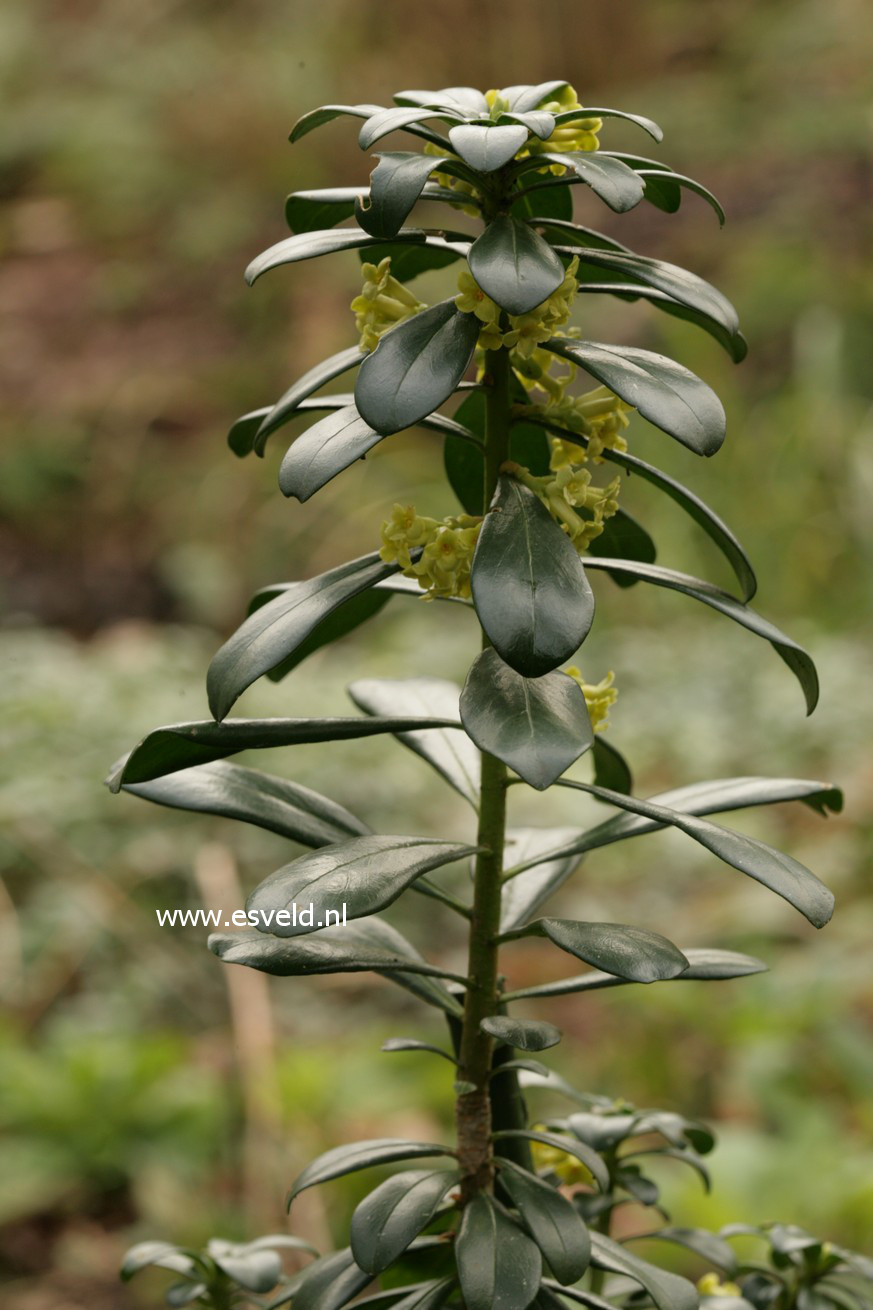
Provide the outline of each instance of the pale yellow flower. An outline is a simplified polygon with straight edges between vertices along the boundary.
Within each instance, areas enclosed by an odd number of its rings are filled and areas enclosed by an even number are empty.
[[[425,304],[419,301],[409,289],[391,275],[391,260],[389,255],[377,265],[366,263],[362,265],[363,286],[360,294],[352,301],[350,306],[356,317],[356,328],[360,335],[360,346],[362,351],[374,350],[382,336],[397,324],[427,308]]]
[[[584,695],[593,731],[597,733],[607,730],[609,724],[608,717],[610,709],[617,699],[619,691],[613,686],[614,674],[611,670],[598,684],[589,684],[585,682],[582,672],[577,666],[571,666],[563,671],[579,685]]]

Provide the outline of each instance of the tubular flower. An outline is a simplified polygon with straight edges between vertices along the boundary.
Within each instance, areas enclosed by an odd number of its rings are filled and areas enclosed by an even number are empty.
[[[478,344],[481,349],[497,349],[502,345],[513,349],[513,367],[531,357],[540,344],[556,335],[557,329],[566,323],[570,315],[577,288],[576,275],[579,259],[574,257],[567,269],[563,282],[547,299],[527,314],[517,316],[507,315],[510,330],[503,332],[501,326],[501,309],[479,286],[468,268],[458,274],[459,293],[454,300],[456,305],[461,312],[474,313],[484,325]]]
[[[592,541],[602,533],[605,521],[617,512],[621,484],[619,475],[603,488],[593,484],[588,469],[567,463],[548,475],[537,477],[519,465],[509,463],[503,468],[536,493],[551,514],[561,525],[580,554],[587,549]],[[581,509],[583,514],[576,513]]]
[[[604,449],[627,451],[627,443],[622,433],[629,423],[628,416],[634,408],[618,398],[608,388],[601,386],[578,397],[561,396],[541,407],[541,413],[552,422],[588,437],[587,448],[557,436],[551,439],[552,453],[549,467],[557,469],[568,463],[584,462],[589,456],[596,463],[603,463],[602,453]]]
[[[593,731],[597,733],[604,731],[609,727],[609,710],[618,698],[618,690],[613,686],[614,674],[611,670],[598,684],[586,684],[581,671],[577,666],[571,666],[563,671],[578,684],[584,695]]]
[[[593,1180],[591,1173],[581,1161],[556,1147],[532,1140],[530,1149],[536,1169],[554,1173],[563,1184],[570,1185],[581,1183],[589,1183]],[[537,1129],[542,1129],[544,1125],[537,1125]]]
[[[533,137],[528,144],[528,153],[533,154],[546,152],[561,153],[580,151],[590,152],[599,149],[598,133],[602,128],[602,120],[596,117],[578,119],[557,126],[551,136],[544,141]],[[557,116],[562,113],[583,108],[573,87],[566,85],[551,99],[543,102],[537,107]],[[561,165],[551,165],[549,171],[557,175],[563,174],[567,170]]]
[[[400,282],[391,275],[391,259],[388,255],[377,265],[366,263],[362,265],[363,283],[361,292],[351,303],[351,309],[356,315],[356,328],[360,335],[360,347],[362,351],[374,350],[383,335],[398,323],[424,310],[427,306],[421,302]]]
[[[698,1281],[697,1288],[704,1297],[742,1297],[742,1290],[735,1282],[721,1282],[718,1275],[713,1272],[705,1273]]]
[[[439,520],[417,515],[414,507],[394,505],[391,519],[382,524],[380,557],[386,562],[401,564],[404,576],[416,579],[428,600],[436,596],[470,598],[470,570],[482,520],[469,515],[452,516]],[[414,561],[410,552],[414,550],[421,552]]]

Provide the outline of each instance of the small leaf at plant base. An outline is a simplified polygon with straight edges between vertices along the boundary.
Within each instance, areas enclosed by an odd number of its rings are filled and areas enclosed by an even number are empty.
[[[608,973],[633,981],[646,983],[676,977],[689,967],[687,959],[675,945],[660,934],[629,925],[606,923],[588,923],[565,919],[545,918],[505,935],[507,939],[523,936],[545,936],[561,949]]]
[[[535,493],[511,476],[501,475],[492,504],[483,524],[474,555],[471,574],[472,597],[482,627],[504,663],[528,679],[538,679],[572,657],[587,635],[594,617],[594,598],[578,553]]]
[[[455,1154],[451,1148],[441,1144],[393,1138],[385,1138],[352,1143],[333,1148],[318,1157],[305,1168],[292,1185],[287,1200],[288,1207],[300,1193],[308,1188],[366,1168],[415,1158],[450,1155]]]
[[[572,1203],[553,1186],[509,1161],[501,1160],[499,1179],[517,1209],[527,1230],[539,1247],[550,1269],[561,1284],[573,1284],[580,1278],[590,1262],[591,1244],[587,1229]]]
[[[501,215],[491,221],[469,250],[469,268],[479,287],[506,312],[513,315],[524,315],[543,303],[563,282],[565,274],[561,260],[548,243],[529,226],[507,215]]]
[[[590,1234],[592,1246],[592,1263],[610,1272],[627,1276],[645,1288],[658,1310],[698,1310],[699,1300],[696,1288],[687,1280],[674,1274],[666,1272],[631,1254],[622,1246],[593,1230]]]
[[[361,366],[355,390],[355,401],[362,418],[378,432],[388,435],[411,426],[428,415],[452,395],[471,361],[480,326],[476,316],[459,312],[452,300],[447,300],[406,320],[386,334]]]
[[[723,443],[726,423],[724,410],[718,397],[700,378],[666,356],[632,347],[593,342],[553,338],[545,344],[545,348],[579,365],[623,400],[635,407],[641,415],[696,453],[709,456],[715,453]]]
[[[474,854],[476,847],[434,839],[400,836],[368,835],[352,838],[298,858],[274,872],[248,896],[246,910],[257,917],[256,927],[280,938],[307,934],[324,925],[325,913],[343,905],[348,919],[366,917],[388,906],[412,883],[423,874]],[[285,921],[295,906],[314,904],[313,922]]]
[[[358,224],[371,235],[383,239],[391,239],[399,231],[422,192],[429,176],[440,165],[437,158],[416,152],[386,152],[378,156],[379,161],[370,178],[369,198],[359,198],[355,203],[355,213]]]
[[[338,804],[300,784],[224,761],[216,761],[145,783],[125,785],[124,790],[161,805],[240,820],[266,829],[308,846],[328,845],[369,831],[366,825]]]
[[[217,721],[224,719],[237,699],[248,686],[288,657],[331,612],[351,597],[372,587],[378,581],[398,571],[397,566],[384,563],[376,552],[339,566],[313,578],[290,585],[283,593],[250,615],[212,659],[207,676],[207,690],[211,712]]]
[[[563,673],[551,673],[536,679],[524,678],[503,662],[495,650],[487,649],[477,658],[469,672],[460,701],[461,719],[468,734],[478,747],[502,760],[530,785],[540,790],[547,788],[582,754],[593,745],[593,736],[584,697],[578,685]]]
[[[479,1193],[464,1207],[461,1224],[455,1244],[457,1268],[466,1310],[526,1310],[536,1294],[541,1277],[542,1261],[539,1248],[506,1214],[490,1197]]]
[[[520,1020],[509,1016],[493,1015],[481,1020],[480,1029],[488,1033],[496,1039],[518,1049],[530,1052],[545,1050],[558,1044],[562,1038],[562,1033],[557,1027],[544,1021],[534,1020]]]
[[[502,167],[525,145],[529,134],[524,125],[486,126],[465,124],[450,128],[448,136],[453,150],[465,163],[478,172],[485,173],[493,172]]]
[[[353,702],[368,715],[380,716],[389,706],[395,714],[398,709],[425,717],[437,717],[449,720],[459,714],[460,686],[445,679],[423,677],[404,679],[361,679],[350,685],[348,691]],[[461,795],[475,807],[479,803],[480,755],[467,734],[459,727],[398,734],[398,740],[426,761]]]
[[[459,1181],[457,1172],[433,1171],[407,1171],[396,1174],[377,1187],[357,1206],[352,1218],[350,1230],[351,1249],[359,1266],[372,1275],[379,1274],[404,1252],[412,1241],[430,1222],[440,1208],[446,1194]]]

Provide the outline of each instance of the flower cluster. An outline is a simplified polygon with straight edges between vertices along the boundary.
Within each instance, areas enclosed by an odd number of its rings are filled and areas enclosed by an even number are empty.
[[[593,731],[597,733],[607,730],[609,723],[609,710],[618,698],[618,690],[613,686],[615,674],[611,671],[597,684],[587,684],[578,666],[571,666],[563,671],[579,685],[584,695]]]
[[[585,551],[593,540],[602,533],[605,521],[617,513],[621,482],[619,475],[604,487],[593,485],[590,470],[566,463],[550,474],[539,477],[532,475],[530,471],[514,463],[506,463],[502,471],[509,472],[536,494],[570,538],[579,553]]]
[[[382,524],[380,557],[387,563],[401,564],[404,575],[416,579],[428,600],[437,597],[471,597],[470,574],[473,555],[483,519],[464,514],[439,520],[418,515],[414,507],[395,504],[391,518]]]
[[[480,350],[495,350],[503,346],[513,349],[513,360],[530,358],[541,343],[550,339],[569,318],[577,288],[576,275],[579,259],[575,257],[569,265],[562,283],[547,299],[526,314],[516,316],[508,315],[509,328],[505,332],[501,324],[502,310],[479,286],[467,268],[458,275],[459,294],[455,297],[455,304],[461,312],[474,314],[483,325],[478,343]]]
[[[364,263],[362,267],[363,280],[362,291],[351,303],[351,308],[356,316],[356,328],[360,335],[360,346],[362,351],[374,350],[381,336],[402,321],[424,310],[427,306],[419,301],[408,289],[391,274],[391,257],[387,256],[377,265]]]
[[[596,463],[603,463],[603,449],[627,451],[627,442],[622,433],[629,423],[628,416],[634,408],[621,400],[604,385],[577,397],[562,396],[543,407],[542,412],[550,421],[587,437],[587,448],[560,437],[552,437],[550,467],[556,470],[567,464],[583,463],[590,457]]]
[[[529,143],[528,148],[531,155],[542,152],[561,153],[580,151],[590,152],[599,149],[598,133],[602,127],[602,120],[596,117],[579,119],[557,126],[554,133],[544,141],[533,137]],[[556,115],[566,112],[582,109],[575,89],[567,84],[551,100],[542,102],[537,108]],[[564,172],[560,166],[552,166],[552,171]]]

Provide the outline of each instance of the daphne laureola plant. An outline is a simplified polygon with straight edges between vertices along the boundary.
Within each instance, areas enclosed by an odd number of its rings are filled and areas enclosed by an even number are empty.
[[[419,515],[413,503],[387,509],[372,552],[307,580],[277,584],[255,595],[248,618],[213,658],[206,683],[213,718],[154,730],[116,767],[109,784],[159,803],[256,823],[310,849],[270,875],[247,900],[254,928],[213,935],[209,946],[223,961],[287,977],[372,970],[445,1015],[446,1047],[398,1037],[386,1049],[433,1053],[454,1083],[456,1134],[450,1142],[383,1139],[335,1146],[297,1177],[289,1197],[354,1171],[401,1163],[354,1210],[348,1247],[282,1277],[278,1251],[293,1238],[265,1238],[244,1248],[216,1241],[203,1253],[147,1242],[129,1253],[124,1276],[155,1262],[178,1273],[170,1304],[261,1304],[332,1310],[350,1303],[401,1310],[642,1306],[686,1310],[711,1297],[725,1310],[851,1310],[871,1303],[872,1262],[785,1224],[707,1231],[669,1226],[648,1168],[653,1160],[676,1160],[706,1178],[711,1130],[680,1115],[578,1092],[533,1057],[561,1039],[553,1024],[516,1015],[516,1003],[637,983],[742,978],[766,967],[757,959],[715,947],[684,950],[648,927],[557,918],[540,911],[590,851],[670,827],[782,898],[819,928],[831,917],[832,894],[795,858],[705,817],[745,807],[797,800],[822,814],[840,808],[841,794],[828,782],[758,776],[697,781],[648,799],[634,796],[628,763],[603,734],[616,693],[611,673],[573,664],[596,615],[591,576],[676,590],[767,640],[798,680],[810,712],[819,693],[811,657],[751,607],[756,575],[733,531],[691,491],[629,450],[626,434],[640,418],[702,457],[716,454],[725,436],[725,413],[712,389],[665,355],[587,338],[600,296],[644,302],[708,331],[737,363],[747,351],[732,304],[701,278],[574,222],[573,194],[581,189],[619,214],[645,201],[673,213],[688,190],[723,211],[704,186],[649,157],[601,149],[599,136],[618,118],[661,141],[662,131],[646,117],[582,105],[566,81],[482,93],[468,87],[398,93],[393,107],[328,105],[305,115],[291,133],[292,142],[342,115],[359,119],[362,150],[401,130],[423,149],[379,152],[369,185],[293,193],[286,202],[291,235],[257,257],[246,273],[250,283],[277,267],[343,251],[360,252],[363,284],[352,305],[360,341],[310,369],[274,404],[243,416],[229,432],[235,454],[263,453],[268,438],[302,414],[322,415],[291,444],[279,471],[281,491],[302,503],[392,434],[417,426],[441,438],[450,497],[442,520]],[[359,713],[343,718],[228,718],[239,695],[259,677],[285,678],[307,654],[347,634],[386,605],[417,597],[450,603],[447,622],[477,622],[482,641],[463,688],[430,676],[359,680],[349,690]],[[374,833],[360,817],[302,785],[226,761],[237,752],[363,737],[388,733],[428,763],[473,809],[469,841]],[[656,563],[653,539],[620,503],[639,478],[667,494],[716,544],[736,577],[736,593]],[[380,913],[408,891],[441,902],[466,936],[468,967],[459,975],[428,959]],[[507,828],[507,806],[514,787],[561,787],[603,803],[609,815],[591,828]],[[518,938],[542,937],[588,970],[551,983],[504,991],[501,958]],[[698,1286],[635,1255],[633,1234],[688,1248],[708,1267]],[[410,286],[421,272],[453,266],[458,278],[447,298],[428,306]],[[419,201],[474,220],[476,231],[408,225]],[[567,1096],[572,1110],[566,1118],[530,1117],[526,1102],[542,1089]],[[312,902],[318,915],[345,902],[345,927],[296,922],[291,907]],[[472,896],[464,895],[445,873],[462,861],[472,862]],[[323,395],[322,387],[357,367],[354,392]],[[563,776],[583,754],[591,761],[590,782]],[[624,1218],[616,1241],[613,1218],[627,1206],[642,1212],[636,1229]],[[730,1246],[737,1235],[759,1241],[755,1254]],[[460,396],[451,417],[438,410]]]

